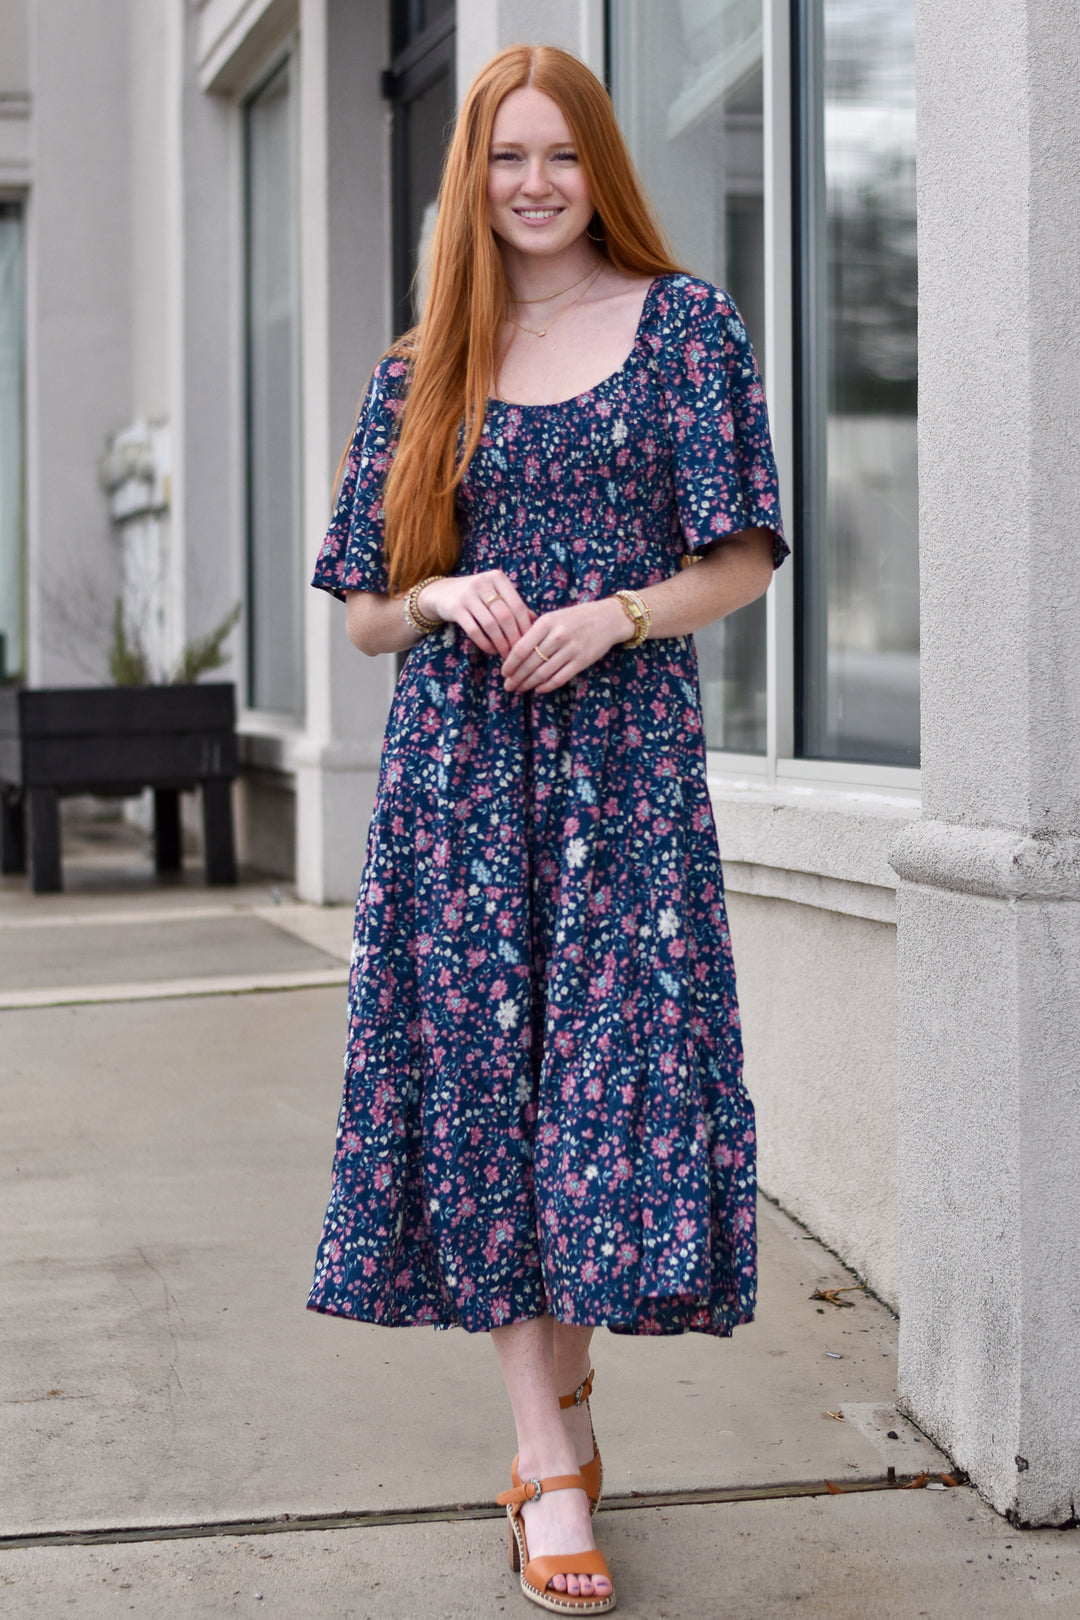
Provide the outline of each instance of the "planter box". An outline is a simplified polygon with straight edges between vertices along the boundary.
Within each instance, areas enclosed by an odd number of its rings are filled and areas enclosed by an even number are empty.
[[[239,771],[235,729],[235,689],[230,683],[137,688],[0,689],[0,794],[2,798],[2,870],[8,872],[25,871],[28,829],[32,888],[38,893],[62,888],[59,797],[81,793],[131,796],[151,787],[155,796],[155,856],[158,871],[178,870],[181,863],[179,791],[201,788],[208,883],[236,882],[230,784]]]

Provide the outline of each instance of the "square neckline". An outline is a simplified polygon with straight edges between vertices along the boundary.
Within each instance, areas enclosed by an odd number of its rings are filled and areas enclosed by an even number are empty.
[[[635,356],[642,338],[647,312],[656,291],[664,277],[655,275],[650,282],[645,295],[638,320],[631,349],[618,367],[596,383],[573,396],[555,402],[527,403],[506,400],[497,395],[488,396],[486,403],[520,411],[552,410],[580,403],[620,377],[626,370]]]

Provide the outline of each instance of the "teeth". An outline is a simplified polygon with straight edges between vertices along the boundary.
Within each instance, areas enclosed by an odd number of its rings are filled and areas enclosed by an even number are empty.
[[[545,219],[554,217],[561,211],[557,209],[550,209],[546,210],[517,210],[520,217],[527,219]]]

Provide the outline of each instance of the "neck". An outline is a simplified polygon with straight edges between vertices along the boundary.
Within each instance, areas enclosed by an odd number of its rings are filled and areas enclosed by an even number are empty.
[[[557,256],[541,257],[522,253],[502,244],[503,265],[512,300],[542,301],[546,296],[554,296],[574,282],[600,267],[602,259],[589,243],[578,241]]]

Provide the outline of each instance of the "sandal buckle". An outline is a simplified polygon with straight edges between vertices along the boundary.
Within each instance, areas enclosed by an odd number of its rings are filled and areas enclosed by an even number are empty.
[[[543,1493],[541,1481],[537,1477],[523,1481],[523,1484],[530,1485],[534,1488],[532,1496],[526,1499],[536,1501],[540,1499]]]

